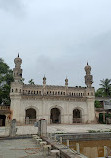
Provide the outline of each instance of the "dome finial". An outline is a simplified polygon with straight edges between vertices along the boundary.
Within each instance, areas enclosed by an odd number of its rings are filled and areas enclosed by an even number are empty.
[[[87,64],[88,66],[88,62],[87,60]]]
[[[18,59],[19,57],[19,52],[18,54]]]
[[[43,79],[43,84],[46,85],[46,80],[45,73]]]
[[[43,79],[44,80],[46,80],[45,73]]]

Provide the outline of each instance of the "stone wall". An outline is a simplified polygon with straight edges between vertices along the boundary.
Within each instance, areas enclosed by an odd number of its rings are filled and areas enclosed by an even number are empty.
[[[93,101],[86,102],[81,101],[65,100],[47,99],[41,98],[43,99],[27,99],[15,98],[11,103],[11,109],[13,112],[13,119],[15,119],[22,124],[26,123],[25,122],[25,114],[27,109],[32,108],[36,110],[36,118],[37,120],[42,119],[46,119],[49,125],[50,123],[50,112],[52,108],[58,108],[60,110],[61,116],[61,123],[65,123],[72,124],[73,122],[73,110],[75,109],[79,109],[81,112],[82,123],[87,123],[89,120],[89,122],[94,121],[95,114],[94,113],[94,108]]]

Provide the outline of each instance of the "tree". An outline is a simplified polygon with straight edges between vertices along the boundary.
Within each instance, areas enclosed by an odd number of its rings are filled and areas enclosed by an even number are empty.
[[[14,78],[13,80],[13,72],[9,67],[4,61],[1,57],[0,59],[0,104],[6,105],[10,105],[10,95],[9,97],[10,91],[10,87],[12,81],[13,83]]]
[[[104,92],[102,88],[101,88],[97,89],[97,91],[95,92],[95,96],[98,97],[103,97],[104,96]]]
[[[111,94],[111,79],[106,78],[104,81],[104,79],[99,81],[102,83],[100,84],[101,88],[102,91],[103,89],[103,96],[110,96]]]
[[[33,80],[34,79],[32,79],[28,81],[29,84],[34,85],[35,84]]]
[[[97,101],[96,99],[95,104],[95,108],[102,108],[103,106],[100,101]]]

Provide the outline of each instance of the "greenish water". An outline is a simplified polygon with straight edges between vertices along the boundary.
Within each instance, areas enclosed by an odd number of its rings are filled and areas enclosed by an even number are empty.
[[[108,156],[111,156],[111,140],[97,140],[95,141],[70,141],[70,148],[74,149],[75,151],[76,149],[76,143],[79,143],[80,147],[80,153],[88,157],[88,158],[92,158],[103,157],[104,155],[104,146],[107,146],[108,148]],[[64,143],[65,145],[67,144],[65,143]]]

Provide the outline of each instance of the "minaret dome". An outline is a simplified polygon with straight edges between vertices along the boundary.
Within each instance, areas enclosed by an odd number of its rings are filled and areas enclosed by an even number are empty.
[[[46,78],[44,74],[43,80],[43,84],[46,84]]]
[[[19,53],[18,56],[14,59],[15,67],[13,70],[14,81],[16,82],[20,82],[22,78],[22,69],[21,68],[22,60],[19,56]]]
[[[91,70],[91,66],[88,65],[88,61],[87,64],[84,69],[85,69],[86,73],[86,74],[90,74]]]
[[[93,82],[93,76],[91,74],[91,66],[88,65],[88,62],[87,64],[84,69],[85,69],[86,73],[85,78],[85,84],[88,86],[86,87],[91,87],[91,86]]]
[[[67,76],[65,80],[65,85],[68,86],[68,81]]]
[[[22,63],[22,59],[19,57],[19,53],[18,52],[18,57],[17,57],[14,59],[15,67],[20,68]]]

